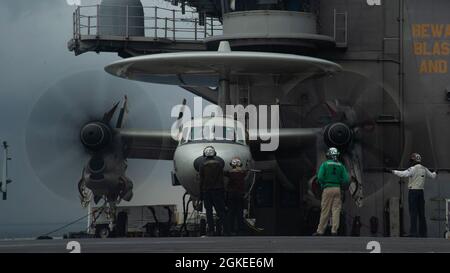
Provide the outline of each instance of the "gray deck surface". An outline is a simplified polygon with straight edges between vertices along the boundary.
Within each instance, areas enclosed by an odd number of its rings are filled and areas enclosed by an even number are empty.
[[[381,243],[381,252],[385,253],[398,252],[411,252],[422,253],[439,252],[450,253],[450,240],[443,239],[403,238],[375,238],[353,237],[206,237],[202,238],[184,237],[182,238],[130,238],[108,239],[83,239],[77,240],[81,246],[81,252],[86,253],[194,253],[202,252],[253,253],[316,253],[339,252],[343,253],[354,252],[366,253],[371,251],[366,249],[368,242],[376,240]],[[69,240],[24,240],[0,241],[0,253],[67,253],[66,247]]]

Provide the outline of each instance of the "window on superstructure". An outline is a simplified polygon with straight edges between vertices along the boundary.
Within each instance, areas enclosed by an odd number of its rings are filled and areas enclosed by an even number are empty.
[[[223,0],[225,8],[225,13],[232,12],[246,11],[259,10],[283,10],[288,11],[307,12],[311,12],[311,1],[315,0]]]

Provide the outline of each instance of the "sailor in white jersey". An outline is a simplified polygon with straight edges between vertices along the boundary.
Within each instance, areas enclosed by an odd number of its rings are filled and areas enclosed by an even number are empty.
[[[390,172],[399,177],[405,177],[409,178],[408,183],[408,199],[410,219],[410,230],[409,237],[427,237],[427,227],[425,213],[425,207],[424,190],[425,182],[427,177],[435,179],[437,175],[437,172],[432,172],[427,168],[421,164],[422,160],[420,155],[417,153],[413,153],[410,159],[411,167],[404,171],[385,169],[385,171]],[[417,222],[419,222],[419,234],[417,231]]]

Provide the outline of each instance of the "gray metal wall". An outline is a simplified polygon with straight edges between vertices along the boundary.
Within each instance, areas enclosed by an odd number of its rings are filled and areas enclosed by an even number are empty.
[[[382,6],[370,6],[363,0],[328,0],[320,2],[320,34],[333,36],[334,28],[334,11],[348,13],[348,47],[344,49],[318,52],[316,56],[339,62],[350,75],[335,79],[306,80],[289,91],[283,90],[283,86],[268,78],[254,80],[257,85],[252,88],[251,92],[254,104],[272,104],[278,99],[288,106],[282,107],[282,119],[285,127],[310,126],[313,109],[320,103],[321,99],[349,102],[357,94],[354,90],[361,90],[355,103],[359,113],[363,113],[374,121],[383,116],[389,116],[401,122],[378,123],[375,130],[363,133],[364,142],[371,144],[364,146],[365,190],[366,200],[364,208],[356,208],[348,198],[346,204],[347,216],[347,230],[351,229],[352,216],[361,216],[363,235],[369,235],[369,220],[373,215],[379,219],[379,235],[383,235],[384,214],[389,198],[400,197],[400,180],[392,175],[381,173],[383,167],[404,169],[408,167],[408,157],[413,152],[420,152],[423,156],[425,165],[431,168],[450,169],[450,160],[448,139],[450,135],[450,104],[445,98],[446,88],[450,88],[450,78],[448,72],[420,73],[420,65],[423,60],[449,61],[448,52],[443,49],[439,56],[421,56],[414,53],[415,42],[424,42],[432,45],[437,41],[443,43],[450,41],[450,37],[430,38],[412,37],[412,24],[449,24],[450,1],[442,0],[423,1],[419,0],[396,0],[382,1]],[[443,235],[444,223],[435,220],[445,217],[445,210],[439,210],[439,202],[431,201],[436,198],[450,198],[449,173],[441,171],[437,180],[429,180],[426,186],[426,202],[429,236],[438,237]],[[289,167],[311,164],[300,155],[283,163],[285,170],[293,181],[305,184],[299,171]],[[409,231],[409,218],[407,202],[407,190],[405,185],[403,195],[405,232]],[[404,17],[403,25],[399,24]],[[315,116],[320,116],[320,110]]]
[[[355,0],[330,0],[321,2],[321,27],[322,34],[332,35],[333,17],[333,9],[343,12],[348,12],[348,49],[341,54],[331,53],[326,57],[338,60],[346,69],[364,74],[369,79],[382,85],[386,91],[381,94],[383,103],[379,105],[378,101],[366,102],[370,113],[375,114],[381,109],[380,114],[396,114],[396,109],[400,110],[399,117],[403,116],[403,130],[398,126],[384,126],[374,141],[383,152],[392,151],[403,156],[397,167],[408,168],[407,157],[411,152],[420,152],[423,156],[425,165],[431,168],[449,169],[450,162],[448,138],[450,134],[449,102],[445,98],[445,90],[450,86],[450,78],[447,70],[428,73],[420,72],[421,62],[430,60],[448,62],[449,55],[442,44],[450,42],[450,37],[412,37],[413,24],[449,24],[448,14],[450,10],[450,1],[442,0],[425,1],[417,0],[404,0],[403,46],[400,41],[399,17],[401,19],[400,0],[382,1],[382,6],[368,6],[365,1]],[[367,204],[363,210],[355,210],[351,213],[364,215],[361,220],[367,224],[370,216],[374,215],[382,219],[382,207],[390,196],[399,195],[398,179],[391,176],[373,173],[368,175],[370,184],[365,183],[367,189],[372,186],[380,191],[367,200]],[[426,204],[429,232],[429,236],[442,236],[445,223],[434,220],[445,216],[445,211],[439,209],[438,203],[430,200],[434,198],[450,198],[449,174],[442,170],[437,180],[428,182],[426,186]],[[436,42],[440,43],[441,53],[433,56],[426,56],[413,52],[417,42],[425,42],[429,48]],[[367,168],[377,167],[382,162],[378,160],[364,162]],[[404,87],[401,82],[401,63],[395,63],[402,61],[400,52],[404,54],[403,62],[404,70]],[[409,217],[406,204],[404,218],[406,222],[405,231],[409,229]],[[388,93],[394,99],[395,103],[386,98]],[[367,99],[374,95],[366,95]]]

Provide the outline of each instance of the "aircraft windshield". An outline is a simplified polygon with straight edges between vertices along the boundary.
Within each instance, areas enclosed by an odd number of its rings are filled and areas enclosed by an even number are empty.
[[[225,126],[198,126],[194,127],[186,127],[183,132],[183,136],[181,142],[182,144],[194,141],[226,141],[235,142],[241,144],[245,144],[245,137],[244,132],[242,128],[229,127]]]

